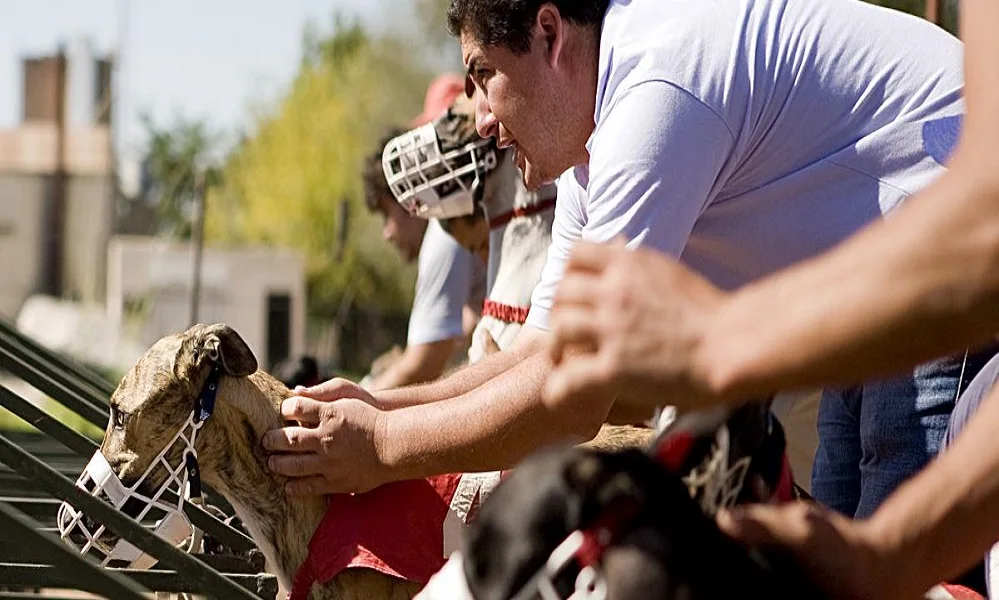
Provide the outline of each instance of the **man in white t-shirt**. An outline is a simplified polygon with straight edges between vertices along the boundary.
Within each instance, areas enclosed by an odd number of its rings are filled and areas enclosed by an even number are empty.
[[[406,261],[417,261],[417,278],[407,332],[407,344],[400,357],[384,371],[365,384],[372,391],[430,381],[440,376],[454,356],[464,350],[467,337],[475,321],[467,322],[470,316],[477,316],[481,311],[485,287],[485,269],[480,259],[463,248],[434,220],[427,221],[410,215],[399,206],[387,185],[381,167],[381,143],[376,153],[366,159],[364,182],[366,201],[370,210],[383,216],[383,237],[394,245]]]
[[[552,244],[542,281],[534,295],[529,321],[512,347],[438,383],[372,395],[337,379],[285,403],[285,417],[320,423],[316,430],[277,430],[264,437],[268,450],[296,452],[298,456],[272,458],[272,468],[295,477],[288,486],[294,494],[364,489],[389,480],[446,472],[505,468],[545,443],[592,437],[607,417],[637,420],[648,415],[619,413],[612,394],[575,395],[571,402],[542,404],[541,389],[553,366],[547,356],[548,312],[573,242],[622,240],[675,255],[718,285],[729,289],[821,252],[886,213],[940,174],[954,140],[962,112],[961,43],[938,28],[915,18],[853,0],[560,0],[552,1],[452,0],[448,17],[452,31],[460,35],[472,93],[477,95],[480,133],[517,148],[516,159],[531,187],[561,175]],[[962,361],[947,360],[900,378],[827,394],[824,429],[812,490],[847,514],[864,514],[936,451],[956,394]],[[662,400],[689,407],[682,396]]]

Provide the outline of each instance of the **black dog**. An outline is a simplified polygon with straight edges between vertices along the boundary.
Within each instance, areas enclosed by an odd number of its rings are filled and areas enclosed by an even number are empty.
[[[625,600],[653,598],[695,600],[745,598],[787,599],[824,598],[809,584],[789,558],[783,554],[744,547],[722,534],[709,514],[722,505],[768,499],[779,486],[783,464],[783,435],[764,404],[677,422],[650,454],[637,451],[602,453],[576,448],[547,450],[525,461],[487,500],[465,539],[464,571],[470,589],[477,600],[537,599],[537,586],[550,583],[560,598],[568,598],[577,587],[577,577],[596,557],[609,600]],[[539,576],[554,551],[574,532],[588,532],[588,540],[562,569],[546,569],[550,574]],[[719,483],[719,477],[735,480]]]

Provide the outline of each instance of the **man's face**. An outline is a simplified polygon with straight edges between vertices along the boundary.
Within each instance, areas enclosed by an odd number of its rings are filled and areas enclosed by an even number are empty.
[[[469,33],[462,31],[461,40],[463,60],[475,88],[476,106],[476,127],[482,137],[495,137],[499,147],[515,148],[514,159],[522,172],[526,186],[532,190],[551,181],[565,170],[587,160],[585,143],[593,127],[593,97],[586,99],[587,89],[579,89],[575,82],[586,76],[579,72],[580,65],[567,60],[565,38],[570,29],[550,5],[544,5],[539,12],[530,50],[520,55],[504,46],[489,46],[482,44]]]
[[[383,217],[382,235],[385,240],[393,244],[407,262],[411,262],[417,258],[422,244],[423,237],[427,223],[423,220],[409,215],[392,197],[383,197],[379,199],[380,211]]]

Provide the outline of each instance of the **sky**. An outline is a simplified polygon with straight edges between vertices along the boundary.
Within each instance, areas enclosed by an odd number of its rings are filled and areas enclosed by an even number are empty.
[[[140,113],[149,113],[159,125],[168,125],[176,115],[207,121],[212,128],[231,134],[248,125],[248,107],[272,103],[293,76],[299,62],[303,26],[311,19],[327,31],[335,13],[358,16],[368,23],[375,22],[385,7],[377,0],[0,0],[0,128],[15,127],[21,117],[21,57],[54,54],[60,42],[70,45],[75,40],[90,38],[99,56],[121,47],[116,141],[125,158],[137,154],[143,139]],[[383,0],[397,5],[403,0]]]

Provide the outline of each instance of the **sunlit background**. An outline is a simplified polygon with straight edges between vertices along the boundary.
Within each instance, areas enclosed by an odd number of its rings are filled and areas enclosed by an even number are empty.
[[[0,0],[0,317],[43,344],[69,354],[115,378],[164,333],[185,329],[192,322],[228,322],[246,338],[265,369],[306,354],[315,356],[326,374],[362,375],[376,356],[403,342],[415,273],[380,236],[380,221],[364,207],[359,174],[360,162],[389,125],[406,123],[421,110],[427,82],[441,71],[461,69],[457,44],[443,29],[444,0],[132,0]],[[934,0],[881,2],[925,17],[927,11],[953,32],[957,9]]]

